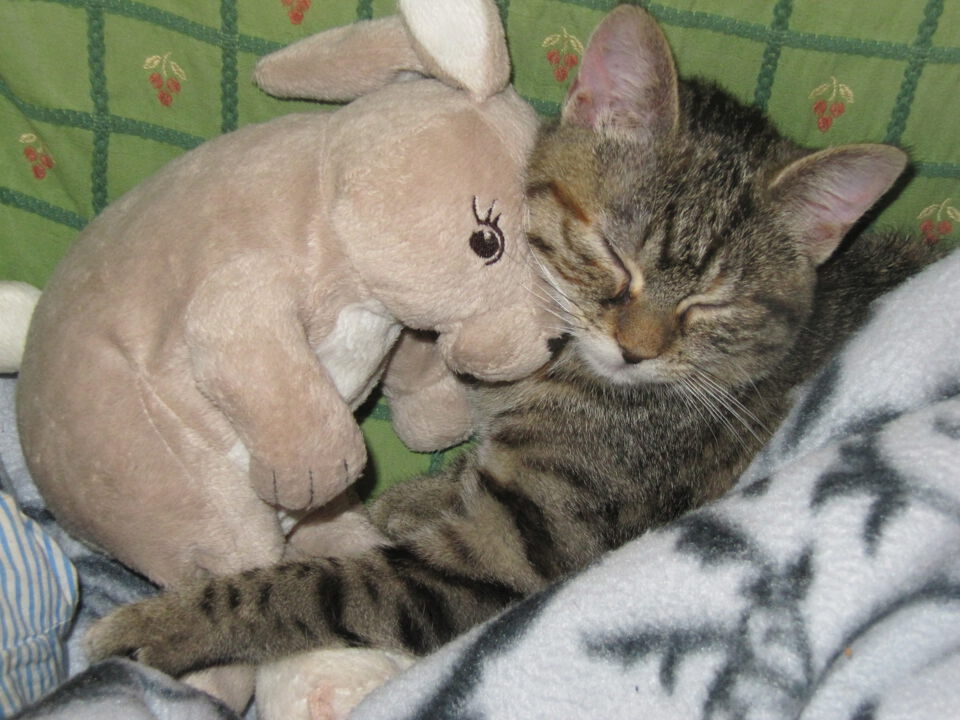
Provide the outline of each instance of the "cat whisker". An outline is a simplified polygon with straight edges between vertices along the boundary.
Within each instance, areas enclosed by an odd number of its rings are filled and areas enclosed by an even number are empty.
[[[740,441],[745,448],[746,444],[742,439],[742,434],[734,429],[738,426],[742,426],[756,438],[756,434],[752,427],[726,402],[726,398],[698,378],[690,378],[690,387],[696,389],[697,393],[708,402],[709,407],[716,412],[712,413],[714,417],[723,421],[725,425]],[[733,424],[734,419],[737,425]]]
[[[744,422],[735,413],[731,412],[729,407],[723,402],[723,398],[719,396],[695,376],[688,376],[686,380],[686,385],[691,394],[699,400],[713,418],[721,423],[743,448],[748,448],[748,444],[738,428]],[[739,421],[735,425],[733,420]]]
[[[568,304],[564,302],[557,296],[555,284],[546,276],[547,271],[540,259],[533,253],[526,253],[519,259],[512,253],[505,253],[500,261],[521,265],[530,270],[536,275],[545,279],[547,284],[532,287],[526,283],[521,283],[521,288],[546,305],[545,309],[566,322],[567,318],[561,317],[558,312],[569,312]]]
[[[711,417],[723,424],[742,447],[747,448],[748,446],[744,439],[718,402],[718,398],[706,388],[700,384],[695,376],[683,377],[681,382],[692,398],[696,399]]]
[[[539,257],[534,254],[533,257],[539,268],[540,274],[547,282],[553,296],[563,309],[572,315],[583,315],[583,309],[575,299],[565,292],[553,273],[544,263]],[[574,313],[573,310],[578,310],[580,313]]]
[[[752,411],[748,408],[731,392],[724,387],[715,377],[705,370],[699,369],[698,371],[704,381],[708,382],[734,406],[766,434],[768,435],[772,434],[771,429]],[[748,381],[759,394],[756,386],[751,379],[747,377]]]
[[[679,398],[690,411],[694,413],[703,421],[704,425],[712,427],[708,421],[708,419],[703,410],[700,403],[696,402],[692,396],[693,392],[691,388],[688,387],[685,379],[681,378],[678,383],[670,386],[675,392],[675,396]],[[713,436],[717,437],[715,431]]]
[[[769,432],[763,425],[762,421],[719,383],[704,371],[698,370],[690,379],[696,383],[699,388],[716,402],[718,407],[725,411],[749,432],[752,437],[760,444],[764,444],[764,440],[758,433],[756,427],[757,425],[769,436]]]
[[[572,325],[573,317],[565,310],[560,305],[548,290],[541,288],[531,288],[524,284],[522,287],[534,297],[544,302],[544,309],[566,325]]]
[[[742,378],[743,384],[748,385],[752,388],[753,392],[756,397],[764,407],[768,407],[767,398],[761,393],[759,388],[750,373],[743,369],[742,364],[733,357],[726,358],[728,363],[737,372],[740,378]],[[770,429],[762,423],[760,423],[761,427],[769,433]]]

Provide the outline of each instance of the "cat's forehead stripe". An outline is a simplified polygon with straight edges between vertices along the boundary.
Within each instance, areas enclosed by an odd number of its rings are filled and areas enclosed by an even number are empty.
[[[563,185],[553,181],[531,184],[527,190],[527,197],[531,199],[550,194],[556,202],[579,221],[588,225],[591,221],[590,217],[583,208]]]

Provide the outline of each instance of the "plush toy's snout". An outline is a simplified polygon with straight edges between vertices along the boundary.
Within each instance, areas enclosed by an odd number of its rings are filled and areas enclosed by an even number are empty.
[[[459,374],[472,376],[480,381],[499,382],[515,380],[530,374],[551,360],[554,335],[547,330],[551,324],[543,317],[548,311],[517,307],[503,312],[493,312],[474,317],[440,334],[438,342],[441,353],[449,367]]]

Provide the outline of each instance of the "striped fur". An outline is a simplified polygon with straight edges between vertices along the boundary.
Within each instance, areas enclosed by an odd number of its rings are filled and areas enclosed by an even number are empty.
[[[123,609],[98,624],[88,636],[93,657],[125,652],[175,675],[216,663],[258,661],[317,646],[373,646],[425,653],[519,599],[581,569],[603,553],[725,492],[785,414],[791,389],[812,373],[865,316],[870,301],[933,258],[920,243],[891,235],[861,236],[818,267],[797,248],[791,229],[765,192],[774,177],[805,152],[780,137],[761,115],[708,84],[690,83],[679,86],[680,121],[669,137],[652,144],[565,123],[544,131],[530,170],[531,240],[563,306],[573,339],[544,371],[512,385],[474,388],[473,400],[478,422],[476,446],[437,476],[416,478],[388,492],[371,507],[372,517],[392,543],[362,556],[287,564],[209,580]],[[622,350],[621,365],[591,356],[600,340]]]

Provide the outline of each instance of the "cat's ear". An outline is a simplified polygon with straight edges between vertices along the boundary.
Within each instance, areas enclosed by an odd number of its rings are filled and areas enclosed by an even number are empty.
[[[777,174],[770,186],[773,203],[790,227],[794,228],[805,252],[818,265],[831,255],[852,225],[860,219],[893,184],[903,171],[907,162],[906,154],[891,146],[875,144],[861,144],[835,147],[810,154],[792,163]]]
[[[639,7],[622,5],[610,12],[594,31],[587,45],[577,77],[570,89],[562,111],[563,123],[621,135],[659,136],[676,128],[679,114],[677,74],[670,48],[664,35],[651,15]]]

